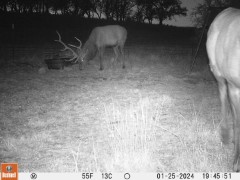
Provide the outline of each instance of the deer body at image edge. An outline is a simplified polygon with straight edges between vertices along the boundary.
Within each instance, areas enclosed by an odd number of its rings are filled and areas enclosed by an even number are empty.
[[[211,71],[212,71],[218,83],[219,92],[221,103],[222,118],[221,125],[221,131],[222,139],[223,143],[228,143],[230,136],[230,131],[228,119],[228,112],[232,112],[233,118],[233,131],[234,153],[233,170],[239,172],[240,170],[240,104],[240,10],[233,8],[228,8],[221,12],[214,20],[209,28],[206,46],[207,46],[207,51],[209,58]]]
[[[112,47],[114,51],[115,55],[114,61],[115,60],[116,61],[121,55],[122,64],[122,68],[125,68],[124,47],[127,37],[127,30],[123,27],[119,25],[106,25],[108,26],[95,27],[92,31],[88,39],[85,43],[83,47],[81,42],[78,38],[74,37],[80,42],[80,46],[71,45],[70,43],[69,46],[64,43],[62,42],[60,34],[57,31],[59,38],[60,39],[56,40],[56,41],[61,43],[64,47],[63,51],[68,50],[72,52],[74,57],[69,60],[79,61],[79,68],[80,70],[84,69],[85,66],[87,62],[91,60],[96,56],[98,56],[100,63],[100,70],[103,70],[103,55],[105,51],[106,47]],[[71,49],[73,48],[68,47],[70,46],[77,49],[75,50]]]

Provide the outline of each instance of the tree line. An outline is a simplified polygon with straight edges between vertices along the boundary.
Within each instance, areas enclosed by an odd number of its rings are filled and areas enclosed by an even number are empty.
[[[0,0],[0,13],[18,13],[31,14],[35,13],[42,14],[53,14],[78,16],[82,17],[93,18],[105,19],[119,21],[127,21],[129,20],[144,23],[142,22],[147,22],[152,24],[153,20],[157,20],[159,24],[163,24],[163,21],[167,19],[172,19],[175,15],[181,16],[185,16],[187,12],[187,8],[182,6],[182,2],[179,0]]]
[[[218,11],[221,10],[225,8],[230,7],[240,8],[240,0],[204,0],[196,6],[193,10],[191,14],[193,22],[195,25],[195,26],[199,27],[203,26],[204,22],[206,21],[209,10],[215,10],[211,7],[219,7],[219,9],[220,10],[216,9],[215,16],[220,12]]]

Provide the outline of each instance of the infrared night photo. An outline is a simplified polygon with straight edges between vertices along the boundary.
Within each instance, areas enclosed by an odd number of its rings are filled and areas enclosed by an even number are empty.
[[[193,174],[181,174],[181,172],[201,173],[206,172],[226,172],[231,173],[240,172],[240,0],[0,0],[0,166],[1,180],[10,179],[13,169],[19,172],[52,173],[74,173],[87,172],[80,176],[84,179],[92,179],[95,172],[107,172],[100,175],[101,179],[114,179],[114,173],[124,173],[124,179],[131,179],[131,173],[159,173],[155,179],[174,179],[173,174],[164,175],[160,173],[171,172],[180,173],[177,179],[196,179]],[[231,174],[212,175],[203,174],[203,179],[231,179]],[[37,173],[27,177],[33,179],[38,178]],[[15,163],[14,167],[5,163]],[[149,177],[142,179],[153,179]]]

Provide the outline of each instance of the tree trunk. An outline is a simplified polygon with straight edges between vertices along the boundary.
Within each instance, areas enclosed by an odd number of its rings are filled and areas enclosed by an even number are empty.
[[[159,19],[159,25],[163,25],[163,19]]]
[[[152,24],[152,20],[150,19],[148,19],[148,23],[151,24]]]
[[[4,5],[4,12],[7,12],[7,5]]]
[[[101,12],[98,12],[96,8],[95,13],[98,17],[98,19],[101,19],[101,14],[102,16]]]

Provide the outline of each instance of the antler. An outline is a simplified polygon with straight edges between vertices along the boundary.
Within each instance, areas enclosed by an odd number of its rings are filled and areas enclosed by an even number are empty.
[[[78,42],[79,40],[80,45],[78,46],[77,46],[70,44],[69,45],[78,49],[81,50],[82,44],[81,40],[76,37],[75,38]]]
[[[71,61],[75,59],[76,59],[74,62],[77,62],[78,55],[79,56],[75,51],[70,48],[62,41],[61,36],[57,30],[56,32],[58,35],[59,39],[54,41],[61,43],[64,47],[65,48],[60,51],[64,51],[68,50],[72,52],[73,56],[73,58],[72,58],[67,61]],[[75,38],[81,42],[81,41],[75,37]],[[74,45],[70,45],[73,46],[74,48]],[[81,45],[83,43],[79,44]],[[80,47],[81,49],[81,46]]]

